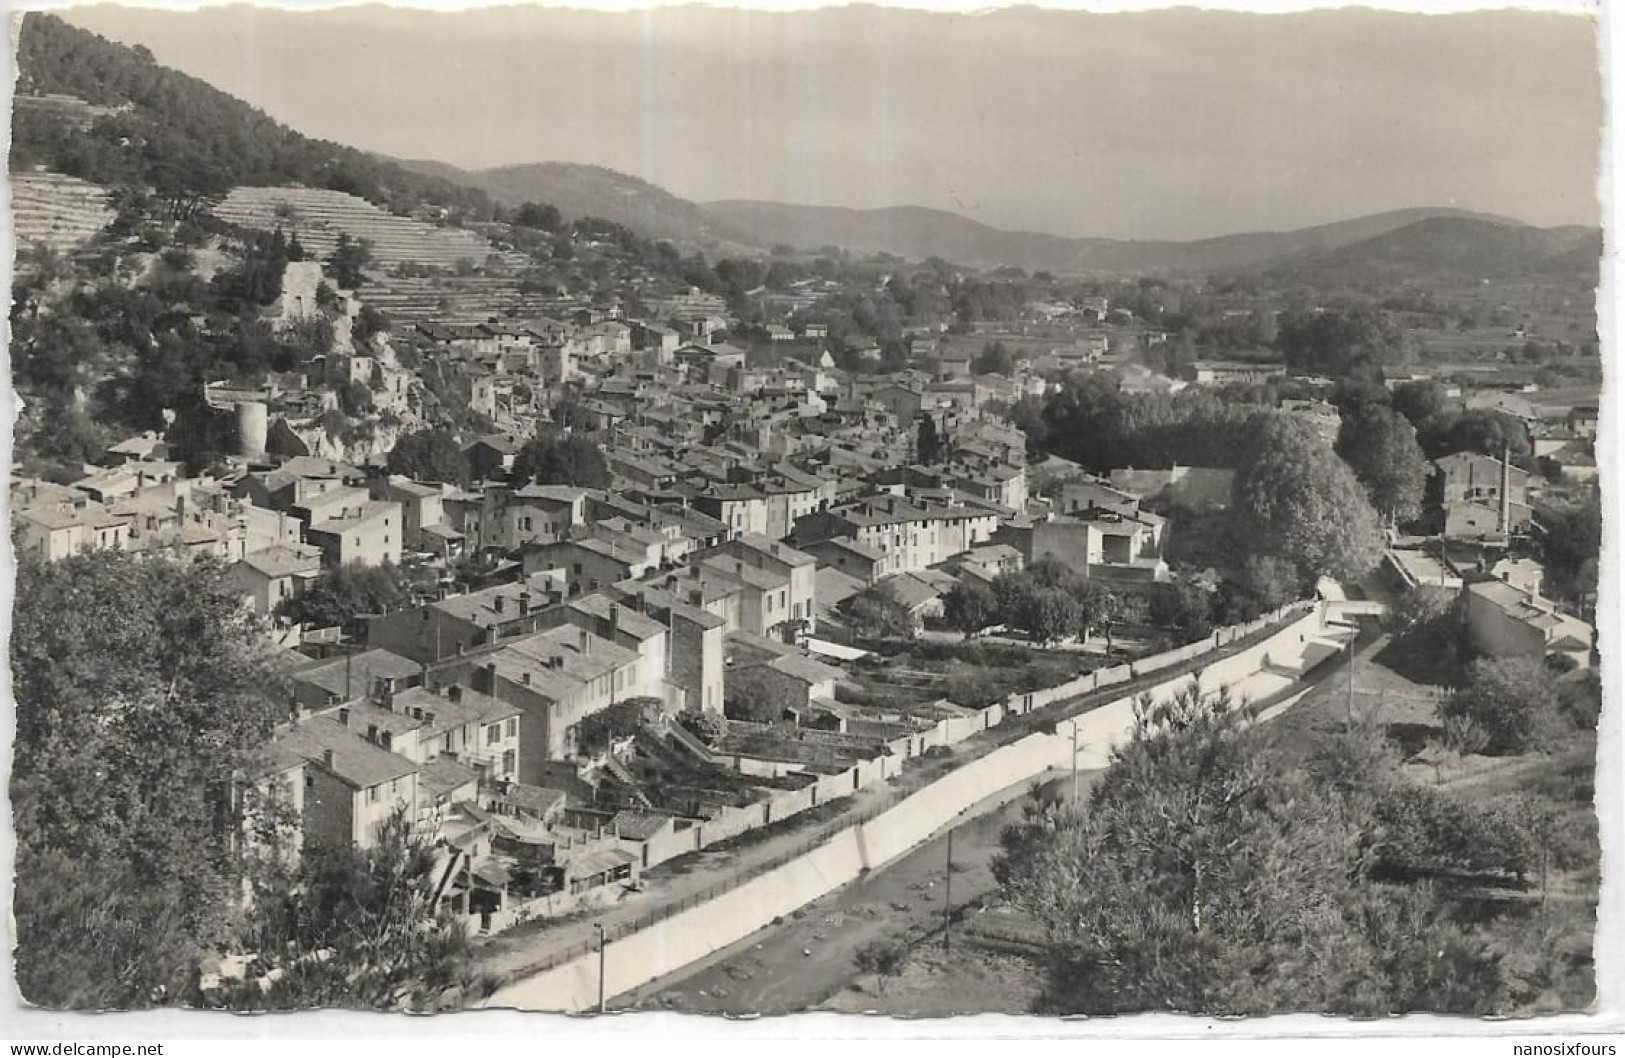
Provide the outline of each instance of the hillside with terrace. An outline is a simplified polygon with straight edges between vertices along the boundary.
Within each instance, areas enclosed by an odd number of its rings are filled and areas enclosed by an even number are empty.
[[[341,234],[369,242],[373,264],[385,268],[406,263],[451,271],[467,260],[481,265],[496,251],[491,244],[472,232],[459,228],[442,227],[393,214],[355,195],[318,188],[292,186],[284,187],[236,187],[212,211],[219,219],[238,226],[269,231],[279,228],[296,234],[309,252],[323,259],[332,253]],[[511,252],[501,255],[507,265],[522,266],[527,259]]]
[[[370,305],[384,312],[403,329],[409,325],[422,322],[470,324],[486,322],[494,318],[515,316],[529,318],[545,315],[559,303],[557,297],[523,292],[518,280],[510,276],[492,275],[469,275],[402,276],[386,274],[369,277],[364,300]]]
[[[13,223],[17,249],[44,248],[60,254],[71,253],[81,248],[114,219],[106,188],[59,173],[41,169],[11,174]]]

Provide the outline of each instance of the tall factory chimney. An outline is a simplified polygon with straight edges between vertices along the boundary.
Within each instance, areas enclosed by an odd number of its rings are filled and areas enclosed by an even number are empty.
[[[1511,481],[1510,444],[1504,444],[1501,464],[1500,503],[1498,526],[1499,532],[1504,536],[1510,536],[1510,493]]]

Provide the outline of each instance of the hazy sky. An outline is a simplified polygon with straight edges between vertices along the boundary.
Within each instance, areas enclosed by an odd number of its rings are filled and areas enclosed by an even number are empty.
[[[255,104],[304,133],[400,157],[432,158],[471,168],[546,160],[595,163],[643,177],[694,200],[745,198],[860,207],[912,204],[951,209],[998,226],[1076,235],[1179,238],[1311,224],[1405,206],[1452,205],[1508,215],[1541,225],[1598,222],[1595,171],[1603,109],[1592,22],[1572,16],[1510,12],[1431,16],[1353,11],[1270,16],[1189,11],[1102,15],[1021,9],[977,17],[864,8],[788,14],[693,8],[610,14],[519,7],[450,14],[368,7],[305,13],[241,7],[185,12],[94,7],[67,12],[69,20],[121,42],[146,44],[158,58]]]

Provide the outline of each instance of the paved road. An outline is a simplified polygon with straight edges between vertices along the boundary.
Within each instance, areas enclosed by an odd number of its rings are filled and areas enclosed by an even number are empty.
[[[818,1007],[859,976],[853,961],[858,949],[877,939],[914,935],[941,924],[948,835],[945,830],[910,852],[851,884],[807,905],[802,914],[766,928],[708,958],[619,998],[612,1006],[742,1015],[791,1013]],[[1059,769],[1002,792],[967,811],[964,821],[954,828],[953,859],[957,866],[952,880],[954,906],[974,904],[996,887],[989,867],[1004,827],[1019,820],[1025,794],[1035,785],[1049,783],[1062,793],[1070,791],[1069,773]],[[1078,756],[1087,771],[1079,772],[1079,796],[1085,799],[1102,774],[1103,753],[1086,748]],[[1263,674],[1232,689],[1241,697],[1277,691],[1277,682]],[[1303,685],[1306,690],[1343,678],[1344,662],[1319,668]]]
[[[638,894],[617,886],[604,906],[563,918],[520,927],[488,939],[480,945],[476,957],[480,971],[505,977],[526,975],[542,961],[562,951],[594,942],[596,935],[595,923],[602,923],[611,935],[650,913],[707,890],[758,865],[786,854],[809,840],[809,828],[794,828],[726,850],[706,849],[643,872],[647,888]],[[849,813],[861,812],[897,793],[889,785],[878,785],[858,791],[847,800]]]
[[[739,1015],[791,1013],[815,1008],[848,985],[856,975],[855,955],[866,944],[885,938],[936,931],[925,943],[942,944],[940,930],[948,892],[947,871],[948,832],[944,830],[918,847],[854,883],[806,905],[800,912],[676,973],[614,1000],[612,1007]],[[1035,785],[1054,784],[1063,792],[1071,789],[1067,772],[1053,771],[996,795],[966,813],[966,820],[953,828],[952,902],[955,907],[974,905],[996,888],[990,866],[1003,828],[1019,820],[1028,793]],[[1080,796],[1086,796],[1103,771],[1080,773]]]

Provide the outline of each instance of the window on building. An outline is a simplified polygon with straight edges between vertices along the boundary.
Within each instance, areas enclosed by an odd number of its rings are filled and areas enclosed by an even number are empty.
[[[509,718],[506,723],[506,737],[512,738],[517,736],[517,718]]]
[[[501,724],[492,724],[487,729],[487,745],[496,744],[501,738]]]
[[[514,773],[516,761],[515,752],[512,750],[508,750],[503,753],[502,762],[502,769],[505,774],[510,775]]]
[[[368,787],[368,798],[369,802],[377,802],[379,799],[379,786]]]
[[[453,749],[453,736],[451,732],[447,732],[444,736],[443,741],[443,752],[450,753]]]

